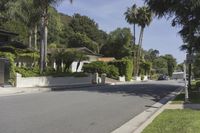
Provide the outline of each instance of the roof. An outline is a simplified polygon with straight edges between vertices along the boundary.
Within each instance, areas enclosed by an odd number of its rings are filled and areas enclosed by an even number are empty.
[[[100,57],[102,58],[98,58],[98,61],[106,62],[110,62],[115,60],[115,58],[113,57]]]
[[[1,29],[0,30],[0,35],[13,36],[17,36],[19,34],[12,32]]]

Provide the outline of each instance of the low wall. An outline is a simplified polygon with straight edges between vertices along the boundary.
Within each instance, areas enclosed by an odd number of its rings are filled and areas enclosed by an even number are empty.
[[[20,75],[22,74],[17,74],[16,81],[16,87],[36,87],[41,86],[39,87],[48,86],[61,86],[70,85],[87,84],[91,84],[91,82],[92,76],[84,77],[53,77],[49,76],[39,77],[27,77],[25,78]]]

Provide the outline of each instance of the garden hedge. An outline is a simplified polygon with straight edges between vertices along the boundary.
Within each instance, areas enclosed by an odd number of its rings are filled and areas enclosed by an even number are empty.
[[[122,58],[124,59],[114,61],[109,63],[110,64],[111,64],[118,68],[119,70],[119,75],[121,76],[125,76],[126,80],[126,81],[130,81],[132,78],[133,68],[133,64],[132,60],[127,58]]]

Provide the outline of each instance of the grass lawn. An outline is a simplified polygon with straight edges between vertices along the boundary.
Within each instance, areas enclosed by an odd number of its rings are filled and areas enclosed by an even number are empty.
[[[198,81],[192,81],[192,88],[190,92],[189,93],[189,101],[192,103],[196,104],[200,104],[200,91],[199,93],[196,87],[196,82]],[[172,102],[172,104],[180,104],[184,103],[185,95],[186,94],[182,93],[178,95]]]
[[[192,103],[196,104],[200,104],[200,92],[190,92],[189,95],[189,101]],[[180,104],[184,103],[185,95],[186,94],[182,93],[178,95],[172,102],[172,104]]]
[[[142,133],[200,133],[200,111],[194,110],[185,109],[183,110],[166,110],[157,117]]]

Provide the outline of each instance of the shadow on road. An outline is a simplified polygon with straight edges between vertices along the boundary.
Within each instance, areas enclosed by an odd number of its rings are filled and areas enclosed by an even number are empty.
[[[169,94],[170,93],[181,87],[182,86],[177,85],[173,85],[157,84],[132,84],[130,85],[114,85],[97,86],[78,88],[73,88],[68,87],[52,88],[52,91],[83,91],[94,92],[112,94],[121,94],[124,96],[137,96],[145,98],[145,97],[147,98],[152,97],[152,100],[157,102],[158,101],[162,98]]]

